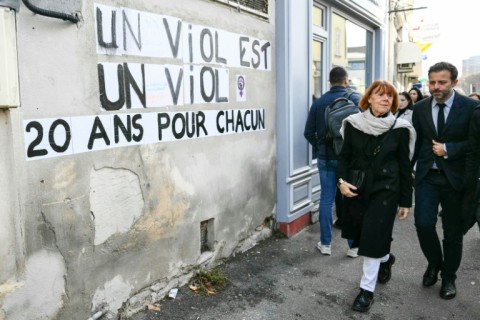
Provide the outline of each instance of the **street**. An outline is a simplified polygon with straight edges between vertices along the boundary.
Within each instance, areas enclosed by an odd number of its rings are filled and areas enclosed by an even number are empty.
[[[187,286],[179,288],[177,297],[173,300],[166,299],[158,302],[160,311],[145,310],[138,313],[129,319],[138,320],[167,319],[172,320],[211,320],[215,319],[244,320],[267,320],[282,319],[286,320],[335,319],[373,319],[378,320],[403,319],[480,319],[480,234],[476,225],[465,235],[462,265],[457,274],[457,296],[452,300],[445,301],[439,297],[440,282],[429,288],[422,287],[422,276],[426,267],[426,262],[420,250],[413,223],[412,213],[406,221],[396,220],[392,250],[397,259],[392,268],[392,279],[385,285],[378,284],[375,293],[375,301],[370,311],[364,314],[355,312],[350,309],[354,299],[358,293],[358,287],[362,271],[362,257],[354,259],[346,257],[347,247],[346,241],[340,237],[340,230],[334,228],[334,238],[331,256],[322,256],[316,247],[319,236],[318,223],[310,226],[290,239],[274,236],[246,252],[231,259],[219,268],[227,278],[229,283],[226,289],[208,297],[193,293]],[[440,222],[437,230],[441,230]]]

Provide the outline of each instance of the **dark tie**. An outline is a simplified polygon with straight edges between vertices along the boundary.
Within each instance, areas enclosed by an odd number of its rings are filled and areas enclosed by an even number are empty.
[[[443,103],[439,103],[436,105],[440,108],[439,109],[437,120],[437,136],[440,136],[443,130],[445,124],[444,107],[447,105]]]

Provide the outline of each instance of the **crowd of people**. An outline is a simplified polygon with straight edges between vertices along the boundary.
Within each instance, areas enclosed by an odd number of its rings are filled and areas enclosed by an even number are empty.
[[[348,72],[342,67],[334,67],[330,73],[331,89],[312,104],[304,132],[305,137],[317,152],[317,164],[320,176],[321,195],[319,212],[320,240],[316,246],[323,255],[330,255],[332,250],[333,202],[338,220],[334,223],[341,227],[343,236],[349,243],[348,257],[363,256],[363,272],[360,282],[360,291],[354,301],[351,309],[361,312],[369,311],[374,301],[374,292],[377,283],[386,284],[392,276],[392,267],[396,259],[391,249],[393,226],[397,215],[402,220],[409,216],[414,194],[415,204],[413,212],[418,241],[427,264],[421,282],[424,287],[433,287],[441,277],[440,297],[447,300],[456,297],[455,283],[462,256],[463,236],[476,222],[480,223],[480,210],[478,204],[480,197],[479,169],[480,161],[480,95],[473,93],[468,97],[460,94],[454,89],[458,82],[458,69],[448,62],[440,62],[431,66],[428,72],[428,87],[430,95],[426,96],[416,87],[400,92],[388,81],[378,80],[368,87],[363,96],[357,93],[350,93],[349,98],[359,107],[359,112],[343,119],[340,131],[343,138],[343,146],[337,154],[324,138],[326,130],[325,109],[337,99],[348,93]],[[443,242],[439,237],[436,226],[439,218],[442,222]]]

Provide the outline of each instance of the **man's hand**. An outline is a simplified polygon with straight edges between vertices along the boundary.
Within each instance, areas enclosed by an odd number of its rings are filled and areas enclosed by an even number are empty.
[[[437,142],[434,140],[432,140],[433,147],[432,148],[434,154],[439,157],[443,157],[447,155],[446,151],[445,153],[444,144],[442,143]]]
[[[410,212],[410,208],[408,208],[400,207],[398,210],[398,216],[400,220],[406,219],[408,216]]]

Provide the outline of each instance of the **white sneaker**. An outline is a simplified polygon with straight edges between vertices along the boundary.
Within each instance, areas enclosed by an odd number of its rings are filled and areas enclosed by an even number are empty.
[[[318,242],[317,245],[317,249],[324,255],[331,255],[331,245],[322,245],[321,242]]]
[[[347,252],[347,256],[353,258],[357,258],[358,256],[358,247],[354,248],[350,248]]]

